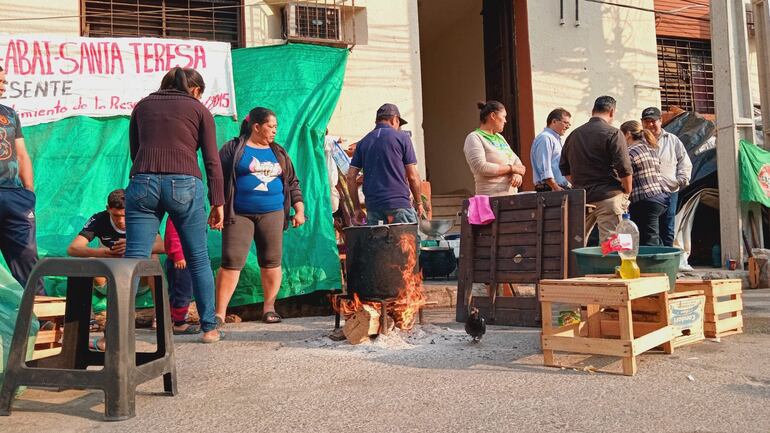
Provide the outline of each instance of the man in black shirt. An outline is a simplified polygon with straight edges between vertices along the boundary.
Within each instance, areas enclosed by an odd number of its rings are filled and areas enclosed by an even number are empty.
[[[570,181],[574,188],[585,189],[587,203],[595,206],[595,210],[586,216],[586,230],[590,230],[594,224],[598,225],[601,243],[607,238],[620,221],[623,213],[627,212],[628,200],[632,185],[632,169],[625,138],[619,130],[611,125],[615,114],[616,100],[610,96],[602,96],[596,99],[592,112],[592,118],[585,124],[575,129],[565,141],[560,160],[560,170]]]
[[[123,189],[113,190],[109,195],[106,209],[91,216],[80,232],[71,243],[67,249],[67,254],[76,257],[122,257],[125,251],[125,193]],[[163,253],[164,251],[162,239],[158,235],[153,250],[154,254]],[[93,248],[88,245],[94,238],[98,238],[100,246]]]
[[[76,257],[94,257],[117,258],[123,257],[125,250],[125,192],[122,188],[111,192],[108,197],[106,209],[91,216],[79,233],[67,248],[67,254]],[[105,277],[95,277],[93,285],[96,292],[102,295],[106,295],[106,286],[107,282]],[[154,285],[152,280],[144,277],[140,279],[137,295],[145,294]],[[161,238],[158,234],[153,249],[153,254],[159,254],[164,252],[164,246]],[[92,348],[99,350],[104,350],[104,339],[98,339],[92,343]],[[88,246],[96,237],[99,241],[99,246],[93,247]]]

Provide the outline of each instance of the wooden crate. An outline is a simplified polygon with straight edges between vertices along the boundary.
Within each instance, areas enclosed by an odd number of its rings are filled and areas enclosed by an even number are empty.
[[[63,332],[64,319],[66,302],[65,298],[42,296],[36,296],[33,312],[42,323],[51,321],[54,325],[54,329],[50,330],[40,330],[35,341],[35,346],[32,357],[33,360],[57,355],[61,352],[61,343]]]
[[[676,337],[671,341],[674,348],[691,344],[705,340],[705,332],[704,323],[706,298],[703,291],[697,290],[692,291],[669,294],[670,323],[674,330]]]
[[[720,280],[677,280],[675,292],[682,292],[696,290],[702,290],[705,296],[704,335],[709,338],[719,338],[730,335],[742,333],[743,329],[742,305],[742,281],[738,279],[724,279]]]
[[[601,277],[583,277],[558,280],[541,280],[538,298],[541,302],[543,316],[541,341],[545,365],[560,367],[553,356],[556,351],[621,357],[623,361],[623,374],[634,375],[637,369],[636,356],[661,345],[666,353],[672,353],[674,330],[669,324],[668,276],[654,276],[630,280]],[[551,317],[552,303],[565,303],[586,307],[585,320],[577,323],[554,328],[550,320],[544,320]],[[648,322],[634,321],[635,308],[653,312],[654,321]],[[614,308],[617,317],[602,316],[602,307]]]

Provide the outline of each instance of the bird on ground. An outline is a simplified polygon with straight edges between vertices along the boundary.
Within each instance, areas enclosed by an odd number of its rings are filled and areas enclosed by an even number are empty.
[[[468,316],[465,323],[465,329],[466,333],[472,337],[474,343],[478,343],[486,332],[486,323],[484,318],[479,315],[479,311],[477,307],[472,307]]]

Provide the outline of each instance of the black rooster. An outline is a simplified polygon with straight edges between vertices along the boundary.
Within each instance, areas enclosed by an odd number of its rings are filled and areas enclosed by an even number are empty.
[[[486,323],[484,318],[479,316],[479,311],[476,307],[472,307],[469,315],[465,323],[465,329],[466,333],[472,337],[474,343],[478,343],[486,332]]]

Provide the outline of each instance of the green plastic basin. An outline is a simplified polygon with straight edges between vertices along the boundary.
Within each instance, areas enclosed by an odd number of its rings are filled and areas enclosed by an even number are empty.
[[[637,258],[637,263],[642,273],[664,273],[668,275],[670,292],[674,290],[682,249],[670,247],[641,246]],[[579,270],[582,275],[591,274],[615,274],[615,266],[620,266],[621,260],[616,252],[603,256],[600,247],[586,247],[571,250],[575,255]]]

